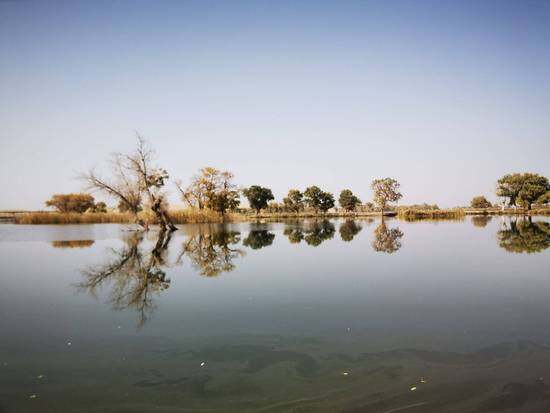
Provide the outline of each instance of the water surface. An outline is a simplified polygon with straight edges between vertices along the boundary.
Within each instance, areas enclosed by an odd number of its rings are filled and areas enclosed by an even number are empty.
[[[372,412],[545,412],[550,411],[550,222],[546,218],[521,219],[474,217],[462,221],[320,220],[261,223],[183,225],[170,236],[154,230],[144,234],[120,225],[35,226],[0,225],[0,412]]]

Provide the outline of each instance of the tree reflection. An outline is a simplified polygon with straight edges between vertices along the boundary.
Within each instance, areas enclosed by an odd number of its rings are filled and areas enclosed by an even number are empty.
[[[492,220],[492,216],[488,215],[473,215],[471,219],[472,223],[474,226],[482,228],[487,226],[490,221]]]
[[[534,253],[543,251],[550,246],[550,223],[546,222],[532,222],[530,218],[518,221],[512,220],[504,224],[504,229],[497,231],[497,237],[499,246],[509,252],[516,253]]]
[[[51,244],[54,248],[87,248],[92,246],[95,242],[94,240],[63,240],[59,241],[52,241]]]
[[[113,258],[102,266],[92,267],[82,271],[85,280],[76,286],[81,290],[96,296],[99,288],[106,284],[111,285],[109,300],[114,309],[121,310],[132,308],[137,312],[139,317],[138,326],[142,326],[148,319],[155,309],[154,297],[170,286],[170,280],[163,269],[165,262],[166,251],[171,238],[171,232],[161,231],[153,249],[148,252],[142,248],[143,232],[133,232],[125,238],[125,247],[120,250],[112,250]]]
[[[274,234],[265,229],[260,230],[251,230],[248,235],[243,241],[243,245],[255,250],[260,249],[264,247],[269,246],[273,243],[276,234]]]
[[[224,272],[230,272],[235,268],[234,259],[245,255],[244,251],[240,249],[232,247],[240,242],[240,233],[236,231],[230,231],[225,226],[211,225],[198,225],[198,231],[194,234],[190,234],[188,239],[184,244],[180,256],[177,261],[177,263],[181,262],[183,256],[187,256],[190,260],[193,266],[201,276],[210,277],[217,276]]]
[[[400,228],[391,228],[391,229],[387,227],[383,219],[379,226],[375,229],[374,234],[375,237],[372,243],[373,249],[378,252],[393,253],[399,250],[402,246],[401,241],[402,236],[403,238],[404,233],[398,229]]]
[[[287,227],[284,231],[284,233],[288,238],[291,243],[300,243],[303,239],[308,245],[316,247],[325,241],[333,238],[336,231],[334,226],[330,221],[326,220],[319,221],[315,220],[316,221],[304,222],[300,226],[292,227]]]
[[[347,242],[352,241],[355,236],[362,230],[362,226],[353,220],[347,220],[341,224],[339,230],[341,239]]]

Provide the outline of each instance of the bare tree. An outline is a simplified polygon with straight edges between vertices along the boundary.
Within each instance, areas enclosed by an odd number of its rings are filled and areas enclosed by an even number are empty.
[[[134,154],[113,153],[111,161],[112,178],[108,179],[101,177],[92,170],[80,177],[87,183],[88,189],[102,192],[118,200],[121,207],[134,215],[135,221],[147,229],[149,225],[138,218],[138,213],[142,208],[144,197],[155,216],[162,230],[176,230],[167,212],[167,203],[162,189],[169,177],[165,169],[152,167],[153,151],[147,147],[145,140],[138,134],[138,143]]]
[[[171,232],[177,229],[173,224],[167,212],[167,203],[162,188],[169,177],[168,173],[165,169],[152,167],[153,151],[148,148],[144,139],[138,135],[138,143],[137,148],[134,154],[125,156],[128,166],[137,178],[140,191],[145,194],[148,199],[150,208],[154,213],[162,230],[169,229]]]

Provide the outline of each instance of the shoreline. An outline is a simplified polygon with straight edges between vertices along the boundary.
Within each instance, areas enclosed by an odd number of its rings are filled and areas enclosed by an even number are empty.
[[[307,219],[328,219],[333,218],[356,219],[382,217],[381,211],[369,211],[352,213],[337,211],[328,212],[324,214],[309,212],[294,213],[290,212],[278,212],[274,213],[266,212],[258,214],[233,212],[228,214],[223,218],[214,212],[207,210],[179,210],[169,212],[175,224],[198,223],[249,222],[266,219],[272,220]],[[111,223],[126,224],[134,222],[134,218],[130,214],[117,212],[97,213],[64,213],[45,211],[2,211],[0,215],[0,223],[8,223],[34,225],[62,224],[92,224]],[[530,210],[507,208],[503,210],[499,208],[476,209],[470,208],[435,209],[411,209],[404,207],[400,207],[395,210],[383,212],[385,217],[395,217],[402,220],[463,219],[467,216],[550,216],[550,208],[541,208]],[[156,222],[151,214],[144,212],[139,215],[152,224]]]

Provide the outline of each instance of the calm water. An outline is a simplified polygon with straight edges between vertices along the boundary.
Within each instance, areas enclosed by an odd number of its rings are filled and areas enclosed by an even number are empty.
[[[144,235],[118,225],[62,226],[28,226],[0,225],[0,412],[332,412],[550,412],[550,220],[536,217],[533,221],[478,217],[461,221],[419,222],[387,221],[291,221],[283,223],[181,226],[169,239],[154,231]]]

